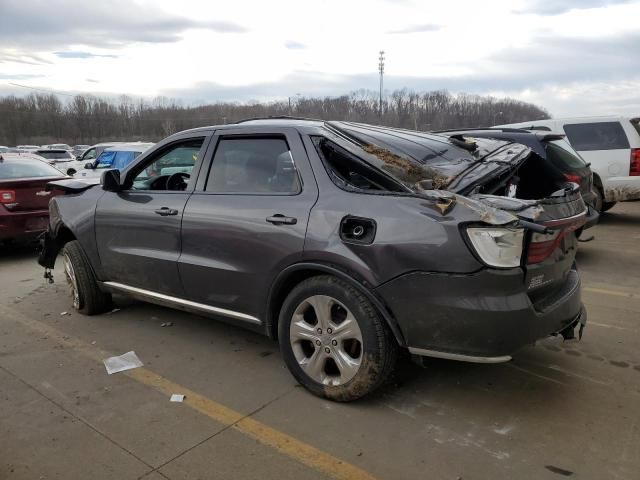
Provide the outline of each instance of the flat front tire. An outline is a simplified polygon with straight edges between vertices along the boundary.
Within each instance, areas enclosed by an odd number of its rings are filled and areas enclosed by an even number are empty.
[[[286,365],[298,382],[315,395],[338,401],[351,401],[363,397],[378,388],[389,376],[394,368],[398,349],[396,341],[385,322],[368,299],[357,288],[333,276],[323,275],[304,280],[293,289],[285,300],[280,313],[278,329],[279,341]]]
[[[96,279],[87,257],[78,241],[74,240],[66,243],[62,251],[62,260],[65,276],[71,290],[72,300],[74,309],[86,315],[91,315],[103,313],[111,308],[111,295],[100,290]]]

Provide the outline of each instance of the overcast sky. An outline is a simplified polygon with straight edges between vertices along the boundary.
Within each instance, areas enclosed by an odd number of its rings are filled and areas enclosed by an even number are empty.
[[[554,115],[640,114],[640,0],[488,0],[484,1],[354,0],[227,0],[223,1],[167,0],[141,1],[117,0],[0,0],[0,94],[30,92],[15,84],[70,93],[87,93],[152,97],[162,95],[182,99],[186,105],[223,100],[228,101],[271,100],[299,94],[306,96],[341,95],[357,89],[378,89],[377,59],[380,48],[386,51],[385,91],[405,87],[419,91],[438,89],[479,94],[505,95],[542,105]]]

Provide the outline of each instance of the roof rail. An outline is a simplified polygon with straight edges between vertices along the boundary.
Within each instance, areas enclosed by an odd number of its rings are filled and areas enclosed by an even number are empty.
[[[473,128],[466,128],[438,130],[433,131],[433,133],[461,132],[470,131],[483,131],[490,130],[507,132],[512,133],[531,133],[530,129],[509,127],[477,127]]]
[[[234,124],[238,124],[251,121],[258,120],[296,120],[311,121],[315,121],[324,122],[325,120],[313,118],[303,117],[290,116],[286,115],[274,115],[272,116],[252,117],[240,120],[233,123]]]

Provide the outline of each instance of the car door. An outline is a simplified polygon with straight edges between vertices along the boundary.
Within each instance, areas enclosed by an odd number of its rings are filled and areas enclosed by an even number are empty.
[[[180,228],[185,205],[195,183],[186,178],[189,172],[196,176],[208,139],[207,135],[180,137],[146,155],[124,172],[126,189],[118,192],[106,192],[97,203],[95,218],[95,227],[97,246],[106,280],[128,286],[179,297],[183,296],[182,285],[178,276],[177,260],[180,253]],[[179,166],[184,175],[178,179],[172,170]]]
[[[260,323],[269,289],[277,274],[285,267],[301,259],[309,213],[318,196],[317,186],[298,132],[293,128],[257,127],[223,130],[212,139],[211,148],[214,153],[206,175],[200,175],[196,190],[188,201],[183,218],[182,233],[182,252],[179,262],[179,269],[187,297],[194,302],[215,307],[224,315],[237,319]]]

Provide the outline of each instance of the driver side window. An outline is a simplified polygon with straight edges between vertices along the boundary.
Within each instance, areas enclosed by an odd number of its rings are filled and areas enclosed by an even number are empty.
[[[200,150],[204,141],[204,136],[175,143],[160,152],[155,156],[148,159],[143,165],[141,170],[137,170],[133,179],[132,190],[185,190],[190,179],[191,172],[196,162]]]

